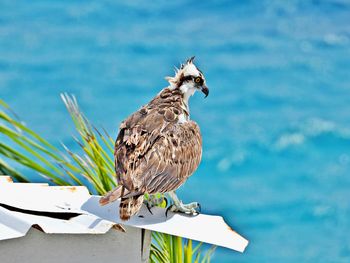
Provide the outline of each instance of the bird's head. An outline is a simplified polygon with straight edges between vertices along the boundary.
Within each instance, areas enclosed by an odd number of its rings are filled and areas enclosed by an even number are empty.
[[[170,84],[170,89],[179,89],[184,95],[184,97],[187,101],[189,97],[193,95],[195,91],[200,90],[205,94],[205,97],[207,97],[209,93],[209,90],[206,84],[205,78],[203,74],[196,66],[193,62],[195,57],[192,57],[185,62],[185,63],[181,65],[180,69],[175,68],[175,77],[166,77],[166,79]]]

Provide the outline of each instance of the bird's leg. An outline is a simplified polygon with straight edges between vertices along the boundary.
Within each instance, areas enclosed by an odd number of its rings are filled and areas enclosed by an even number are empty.
[[[148,195],[148,196],[144,201],[144,203],[150,213],[153,214],[151,210],[153,207],[157,206],[161,206],[161,205],[165,200],[165,207],[166,207],[168,203],[167,198],[164,197],[164,195],[156,194],[152,194],[154,195]]]
[[[199,203],[198,202],[194,202],[187,204],[183,204],[181,200],[180,201],[175,193],[176,192],[168,192],[169,195],[173,201],[173,204],[167,208],[166,213],[167,216],[168,211],[185,213],[188,214],[194,215],[199,213],[201,209],[201,207]]]

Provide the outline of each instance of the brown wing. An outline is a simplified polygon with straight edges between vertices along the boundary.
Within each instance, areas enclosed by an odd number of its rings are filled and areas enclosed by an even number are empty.
[[[143,108],[132,115],[121,124],[120,131],[117,138],[115,146],[115,165],[118,183],[123,185],[130,191],[135,190],[133,179],[135,171],[139,165],[142,158],[149,150],[155,142],[159,139],[160,129],[164,124],[163,117],[154,109],[149,109]]]
[[[134,194],[164,192],[174,190],[180,186],[197,168],[201,158],[202,149],[201,144],[201,137],[198,125],[191,121],[182,124],[178,124],[178,115],[182,113],[180,108],[175,103],[177,98],[173,96],[171,101],[166,100],[163,105],[164,99],[171,99],[166,97],[163,98],[159,97],[159,101],[155,101],[132,115],[122,123],[115,147],[116,170],[118,183],[124,186],[130,193],[130,196]]]
[[[144,160],[140,165],[140,169],[142,172],[140,178],[136,178],[141,182],[141,187],[145,189],[147,193],[162,193],[175,190],[183,184],[186,180],[197,168],[200,162],[202,153],[202,144],[201,137],[198,125],[194,122],[190,121],[185,123],[172,125],[165,131],[160,139],[156,141],[151,150],[145,155]]]

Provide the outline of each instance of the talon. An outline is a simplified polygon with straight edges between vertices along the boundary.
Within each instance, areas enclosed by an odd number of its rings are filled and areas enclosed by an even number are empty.
[[[147,201],[146,206],[147,208],[151,215],[152,214],[153,216],[152,210],[151,212],[151,208],[152,208],[148,202]]]
[[[172,205],[170,206],[166,209],[165,215],[167,219],[168,212],[172,209],[173,205]]]
[[[169,192],[169,195],[172,199],[174,203],[166,209],[166,216],[169,210],[173,212],[186,214],[189,215],[197,215],[199,214],[201,210],[201,206],[198,202],[194,202],[187,204],[183,204],[181,200],[180,201],[174,192]]]

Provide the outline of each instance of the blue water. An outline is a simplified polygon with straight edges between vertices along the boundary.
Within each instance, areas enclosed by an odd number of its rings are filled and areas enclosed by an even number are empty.
[[[350,18],[350,1],[214,1],[210,3],[197,1],[131,1],[124,3],[113,1],[38,1],[1,0],[0,5],[0,95],[29,126],[57,145],[61,141],[74,148],[71,136],[74,130],[59,96],[62,91],[75,94],[87,116],[98,126],[102,126],[115,136],[120,122],[141,105],[147,103],[166,83],[162,77],[173,74],[173,67],[189,56],[196,55],[198,65],[205,74],[211,95],[205,100],[198,94],[191,99],[191,117],[200,124],[204,142],[204,155],[200,168],[178,193],[186,201],[198,200],[206,213],[223,215],[232,227],[251,241],[244,255],[218,247],[213,262],[350,262]]]

